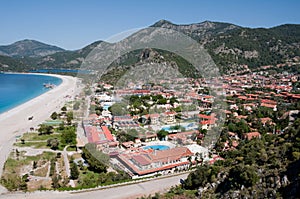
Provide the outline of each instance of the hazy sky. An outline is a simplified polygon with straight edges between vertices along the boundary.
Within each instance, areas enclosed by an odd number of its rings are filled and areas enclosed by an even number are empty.
[[[206,20],[222,22],[227,22],[248,27],[271,27],[286,23],[293,23],[300,24],[300,0],[253,0],[249,1],[235,0],[125,0],[17,0],[0,0],[0,45],[6,45],[22,39],[32,39],[51,44],[67,49],[79,49],[97,40],[103,40],[111,36],[127,30],[149,26],[161,19],[165,19],[177,24],[199,23]]]

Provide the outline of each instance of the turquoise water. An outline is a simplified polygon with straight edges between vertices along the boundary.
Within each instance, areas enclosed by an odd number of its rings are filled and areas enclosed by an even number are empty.
[[[111,106],[109,105],[104,105],[103,108],[103,110],[109,110],[107,109]]]
[[[194,124],[192,123],[188,123],[190,124],[180,125],[186,129],[197,129],[195,128],[197,127],[193,128]],[[171,126],[165,126],[160,129],[162,130],[169,131],[170,133],[171,129]]]
[[[59,78],[50,76],[41,75],[27,74],[20,74],[0,73],[0,91],[1,95],[0,100],[0,114],[7,111],[40,95],[48,91],[50,89],[43,86],[44,83],[58,85],[63,81]]]
[[[93,71],[86,70],[70,69],[40,69],[36,70],[32,70],[29,72],[38,73],[69,73],[84,74],[89,74]]]
[[[147,149],[160,150],[166,150],[170,148],[171,147],[169,147],[165,145],[150,145],[152,146],[147,146],[143,147],[143,149]]]

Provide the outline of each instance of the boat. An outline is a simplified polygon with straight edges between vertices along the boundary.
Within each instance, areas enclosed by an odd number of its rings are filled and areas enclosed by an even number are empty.
[[[47,88],[51,89],[55,87],[55,84],[48,83],[44,83],[43,85],[46,89]]]

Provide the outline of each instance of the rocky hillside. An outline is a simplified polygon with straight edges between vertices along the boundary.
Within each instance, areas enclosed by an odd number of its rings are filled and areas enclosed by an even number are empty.
[[[227,23],[223,23],[206,21],[201,23],[186,25],[176,25],[164,20],[162,20],[152,25],[155,27],[161,27],[176,30],[184,33],[192,37],[198,41],[205,47],[221,71],[225,73],[230,73],[237,70],[254,69],[263,65],[274,65],[288,62],[294,59],[298,59],[300,55],[300,25],[287,24],[271,28],[246,28]]]
[[[92,49],[93,49],[102,41],[97,41],[79,50],[71,51],[58,52],[50,55],[44,56],[36,60],[35,63],[36,69],[43,68],[79,68],[82,62]]]
[[[165,20],[161,20],[151,26],[153,27],[161,27],[179,31],[192,37],[205,47],[212,58],[222,73],[231,73],[237,71],[241,71],[254,70],[261,66],[268,65],[284,64],[294,62],[299,62],[300,58],[300,25],[287,24],[271,28],[247,28],[228,23],[224,23],[207,21],[201,23],[197,23],[184,25],[177,25]],[[82,62],[87,55],[101,40],[91,44],[82,49],[75,51],[65,51],[62,49],[37,42],[29,40],[24,40],[8,46],[0,46],[0,53],[6,57],[0,57],[0,71],[18,70],[25,71],[30,69],[49,68],[79,68]],[[134,60],[138,61],[136,56],[129,55],[129,60],[122,58],[123,62],[119,62],[122,66],[124,63],[133,64]],[[178,56],[171,56],[173,60],[180,59]],[[16,63],[20,63],[18,67],[14,67]],[[13,61],[8,58],[11,57]]]
[[[65,51],[64,49],[51,45],[46,44],[33,40],[26,40],[28,39],[20,41],[14,43],[10,45],[2,46],[0,46],[0,55],[3,55],[13,57],[39,57],[48,55],[53,54],[57,52],[61,52]]]
[[[199,40],[205,41],[203,40],[208,39],[217,35],[224,33],[228,34],[234,30],[237,30],[242,28],[238,26],[233,24],[216,22],[206,21],[200,23],[196,23],[183,25],[177,25],[165,20],[161,20],[157,22],[151,27],[160,27],[174,30],[182,32],[185,34],[190,36],[195,39],[201,41]]]

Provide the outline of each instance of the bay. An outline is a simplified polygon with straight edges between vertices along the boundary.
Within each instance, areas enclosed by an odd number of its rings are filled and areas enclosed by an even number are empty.
[[[43,84],[49,84],[57,86],[63,81],[59,78],[51,76],[34,74],[30,74],[8,73],[0,73],[0,114],[5,112],[32,99],[50,90],[52,88],[46,88]]]

